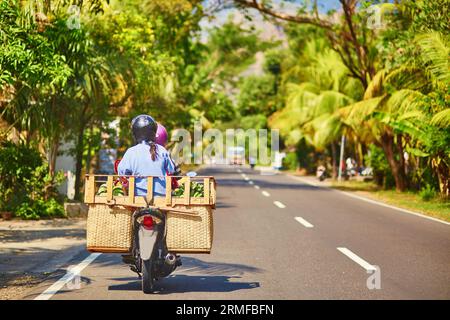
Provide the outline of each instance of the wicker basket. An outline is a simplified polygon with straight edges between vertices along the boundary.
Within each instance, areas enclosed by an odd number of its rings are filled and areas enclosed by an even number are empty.
[[[168,211],[167,216],[167,228],[166,241],[169,251],[177,253],[210,253],[212,245],[213,233],[213,223],[212,210],[211,206],[182,206],[178,205],[174,207],[177,208],[192,211],[197,214],[195,216],[191,216]]]
[[[131,251],[132,241],[132,212],[129,210],[119,206],[111,207],[107,205],[97,204],[99,205],[90,205],[89,208],[87,222],[87,250],[91,252],[118,253],[127,253]]]
[[[87,228],[87,250],[94,252],[117,253],[129,253],[132,246],[132,212],[123,206],[138,208],[145,207],[149,204],[160,209],[167,214],[166,237],[167,246],[170,251],[176,253],[210,253],[212,245],[213,233],[213,220],[212,215],[216,202],[216,183],[213,177],[184,177],[178,182],[184,184],[186,192],[184,196],[180,197],[172,195],[171,180],[177,177],[166,177],[166,197],[153,197],[152,189],[154,177],[148,176],[147,196],[136,196],[134,190],[134,176],[127,176],[129,187],[126,195],[113,195],[114,179],[118,176],[106,175],[87,175],[85,186],[85,203],[89,205]],[[190,192],[190,187],[193,180],[204,184],[204,197],[191,197]],[[107,191],[105,196],[97,195],[97,184],[106,182]]]

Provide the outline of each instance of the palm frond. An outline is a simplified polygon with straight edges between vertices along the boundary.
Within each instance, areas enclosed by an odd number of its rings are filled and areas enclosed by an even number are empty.
[[[394,92],[389,98],[386,102],[385,109],[392,114],[396,115],[419,110],[423,109],[422,106],[424,102],[423,102],[426,97],[425,95],[418,91],[409,89],[403,89]]]
[[[413,90],[420,91],[425,90],[429,86],[429,82],[423,73],[417,66],[404,65],[393,70],[386,75],[384,85],[386,86],[390,86],[399,90],[405,88]]]
[[[313,137],[313,142],[316,147],[323,148],[330,143],[338,138],[341,134],[342,124],[338,116],[329,114],[325,114],[321,116],[314,119],[310,124],[314,130]]]
[[[440,113],[435,114],[431,120],[431,124],[438,126],[443,128],[450,127],[450,108],[448,108],[444,110],[439,112]]]
[[[450,53],[449,42],[438,32],[435,31],[417,36],[416,41],[421,50],[420,53],[422,59],[426,66],[427,71],[435,83],[440,83],[447,86],[450,84],[450,65],[449,61]]]
[[[339,91],[356,101],[358,100],[362,100],[364,95],[364,89],[361,83],[358,79],[347,77],[345,82],[342,83]]]
[[[305,137],[301,129],[299,128],[290,131],[285,140],[285,144],[289,146],[294,146],[298,144],[302,138],[306,138]]]
[[[426,119],[426,113],[422,111],[418,110],[414,110],[416,111],[411,111],[400,114],[398,118],[396,118],[400,121],[409,119],[408,120],[420,121],[424,119]]]
[[[334,113],[338,109],[353,103],[352,99],[344,94],[336,91],[323,91],[317,98],[314,112],[315,116],[318,116],[327,113]]]
[[[424,140],[424,134],[423,130],[419,127],[417,125],[415,121],[412,122],[408,120],[398,120],[394,121],[389,121],[389,126],[393,128],[395,132],[404,134],[408,134],[410,136],[415,138],[413,139],[420,141]]]
[[[368,86],[364,94],[363,99],[366,100],[377,97],[383,94],[384,82],[384,80],[387,74],[387,70],[383,69],[376,73],[376,74],[371,81]]]
[[[361,126],[368,118],[371,115],[379,108],[381,104],[386,97],[385,95],[378,97],[369,99],[357,102],[342,108],[336,111],[341,118],[343,122],[351,126],[356,127]]]

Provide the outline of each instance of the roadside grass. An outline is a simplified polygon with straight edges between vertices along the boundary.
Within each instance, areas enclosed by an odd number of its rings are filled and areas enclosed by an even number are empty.
[[[417,212],[449,222],[450,222],[450,201],[437,196],[428,201],[424,201],[417,192],[408,191],[401,193],[394,190],[385,190],[379,187],[374,182],[352,181],[343,181],[339,182],[335,181],[331,182],[331,187],[344,191],[354,192],[363,196],[391,205]]]

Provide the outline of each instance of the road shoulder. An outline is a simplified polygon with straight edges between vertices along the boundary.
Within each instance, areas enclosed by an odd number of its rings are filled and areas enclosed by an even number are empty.
[[[85,240],[86,220],[82,218],[73,218],[71,219],[62,219],[31,221],[16,220],[0,221],[0,300],[19,299],[24,296],[27,292],[46,279],[53,273],[85,249]]]

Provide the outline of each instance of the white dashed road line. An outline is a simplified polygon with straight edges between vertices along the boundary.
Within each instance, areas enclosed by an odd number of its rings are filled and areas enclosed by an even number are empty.
[[[61,289],[76,276],[80,275],[81,271],[84,269],[102,253],[92,253],[79,264],[76,266],[68,270],[66,274],[33,300],[48,300]]]
[[[266,191],[262,191],[262,194],[267,197],[270,197],[270,194]]]
[[[273,202],[274,204],[275,205],[280,208],[282,209],[287,207],[282,203],[278,201],[275,201]]]
[[[338,247],[337,250],[338,250],[352,260],[358,264],[362,267],[367,271],[376,271],[376,267],[372,265],[363,259],[358,256],[354,253],[348,249],[343,247]]]
[[[255,183],[252,181],[248,181],[249,184],[252,185]]]
[[[318,183],[314,183],[308,180],[299,177],[289,176],[292,179],[297,180],[312,186],[322,188],[327,188],[335,192],[341,193],[341,194],[370,203],[388,208],[395,210],[399,212],[407,213],[413,215],[430,220],[444,224],[450,225],[450,222],[445,221],[425,215],[420,213],[405,209],[397,207],[384,203],[374,200],[367,198],[351,193],[344,191],[331,188],[323,185],[319,185]]]
[[[261,188],[257,185],[254,185],[254,188],[258,190]]]
[[[308,228],[313,228],[314,226],[310,223],[301,217],[295,217],[296,222],[297,221],[305,227]]]

